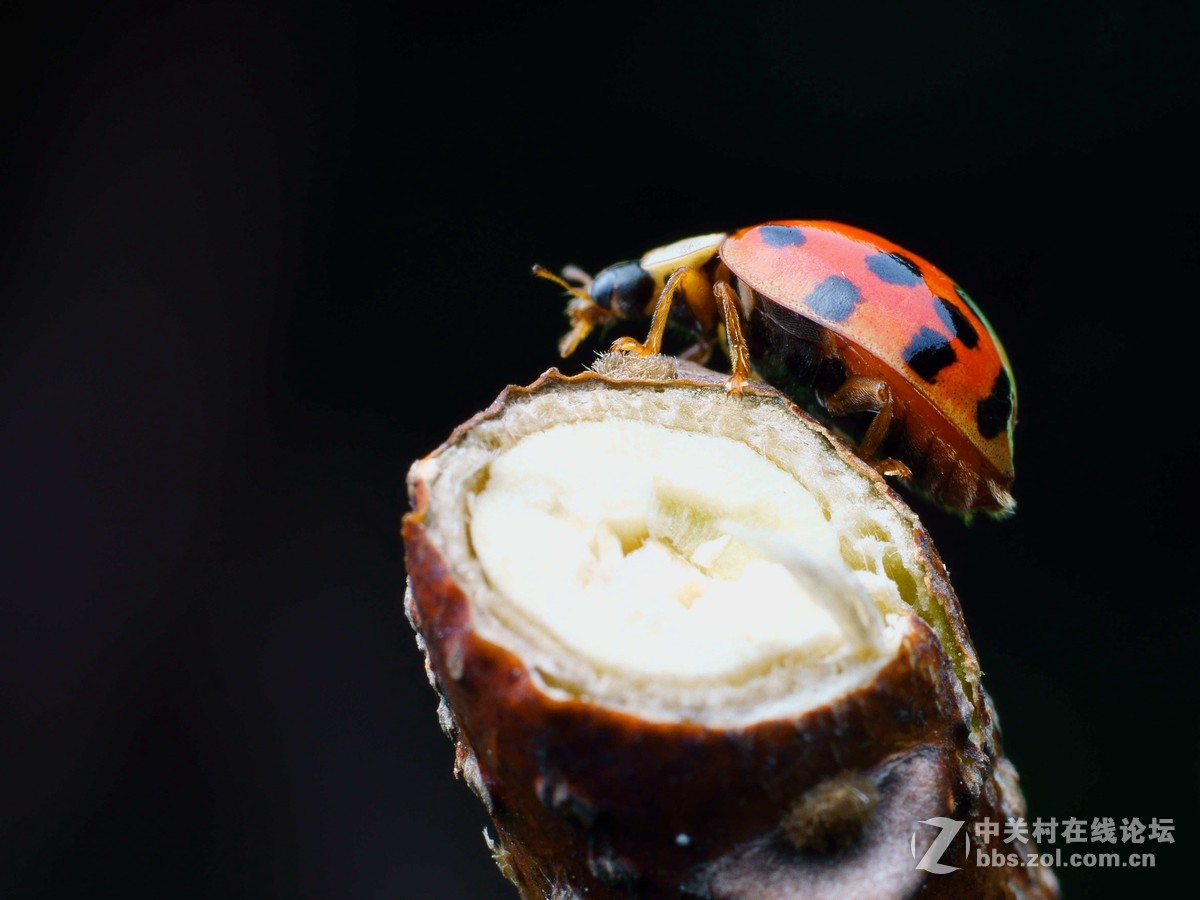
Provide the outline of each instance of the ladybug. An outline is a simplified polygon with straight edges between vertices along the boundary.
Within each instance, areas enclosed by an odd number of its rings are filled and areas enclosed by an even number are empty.
[[[572,266],[559,276],[537,265],[533,273],[562,285],[572,296],[566,308],[572,327],[559,344],[563,357],[570,355],[595,326],[651,316],[648,339],[620,338],[611,349],[639,355],[660,353],[667,322],[685,327],[696,341],[682,356],[704,362],[716,344],[720,324],[725,326],[732,369],[727,387],[737,394],[750,376],[750,359],[757,374],[798,401],[863,428],[858,454],[884,474],[912,481],[934,501],[968,518],[981,511],[1000,518],[1013,513],[1013,432],[1017,407],[1013,371],[998,337],[966,292],[940,269],[887,240],[856,227],[825,221],[779,220],[731,232],[701,235],[652,250],[639,259],[609,266],[592,278]]]

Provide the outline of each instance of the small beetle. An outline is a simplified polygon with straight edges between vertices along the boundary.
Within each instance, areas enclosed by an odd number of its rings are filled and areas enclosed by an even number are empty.
[[[884,474],[914,480],[933,500],[969,518],[980,510],[998,518],[1013,513],[1013,434],[1017,405],[1012,369],[998,338],[966,292],[938,268],[887,240],[855,227],[824,221],[781,220],[724,233],[697,236],[652,250],[639,260],[612,264],[593,279],[571,267],[560,277],[537,265],[533,273],[562,285],[573,296],[566,307],[572,327],[559,344],[562,356],[570,355],[596,325],[650,316],[653,320],[645,343],[626,337],[614,342],[611,349],[641,355],[659,353],[668,321],[694,332],[696,344],[681,355],[704,362],[716,343],[719,323],[725,324],[732,369],[727,388],[738,394],[750,374],[751,356],[758,375],[800,401],[811,397],[834,418],[874,412],[857,452]]]

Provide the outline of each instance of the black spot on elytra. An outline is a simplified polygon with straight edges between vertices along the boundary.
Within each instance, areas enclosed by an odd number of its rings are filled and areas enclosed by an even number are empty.
[[[923,327],[912,339],[901,355],[904,360],[916,374],[929,383],[935,383],[937,374],[946,367],[956,361],[957,356],[947,337],[927,327]]]
[[[890,284],[910,287],[919,284],[923,279],[920,267],[911,259],[899,253],[881,251],[866,258],[867,267],[880,279]]]
[[[996,378],[989,396],[978,402],[976,412],[978,428],[983,437],[990,439],[1005,430],[1008,426],[1012,411],[1012,388],[1011,381],[1006,370],[1002,367]]]
[[[803,231],[798,226],[772,225],[765,225],[758,228],[763,240],[768,246],[777,248],[802,246],[807,239]]]
[[[964,314],[952,302],[940,297],[936,297],[934,305],[936,311],[943,322],[962,343],[970,349],[974,349],[978,344],[978,332]]]
[[[849,280],[840,276],[829,276],[814,288],[804,301],[808,307],[824,319],[840,323],[850,316],[862,297],[856,286]]]

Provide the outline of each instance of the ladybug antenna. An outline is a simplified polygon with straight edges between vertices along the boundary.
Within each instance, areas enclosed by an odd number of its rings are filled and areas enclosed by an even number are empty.
[[[566,267],[563,273],[567,278],[553,272],[540,265],[536,264],[532,267],[532,275],[554,282],[562,287],[573,296],[591,303],[592,299],[589,292],[592,281],[591,277],[577,267],[573,266]],[[566,278],[574,279],[579,284],[571,284]]]
[[[571,322],[571,329],[560,339],[559,350],[562,357],[569,357],[597,325],[612,320],[614,316],[612,311],[597,304],[589,292],[593,281],[591,277],[574,265],[566,267],[561,276],[535,263],[531,270],[535,276],[554,282],[566,290],[573,297],[568,303],[565,311]],[[572,284],[567,278],[573,279],[578,284]]]

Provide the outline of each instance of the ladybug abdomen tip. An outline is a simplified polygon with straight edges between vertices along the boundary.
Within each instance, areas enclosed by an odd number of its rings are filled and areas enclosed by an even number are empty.
[[[977,512],[984,512],[998,518],[1006,518],[1015,510],[1015,501],[1009,490],[1014,480],[1011,466],[1002,471],[958,432],[940,423],[931,424],[926,418],[906,410],[906,417],[901,434],[897,436],[894,451],[899,458],[909,464],[917,481],[933,500],[944,506],[958,510],[969,516]]]

